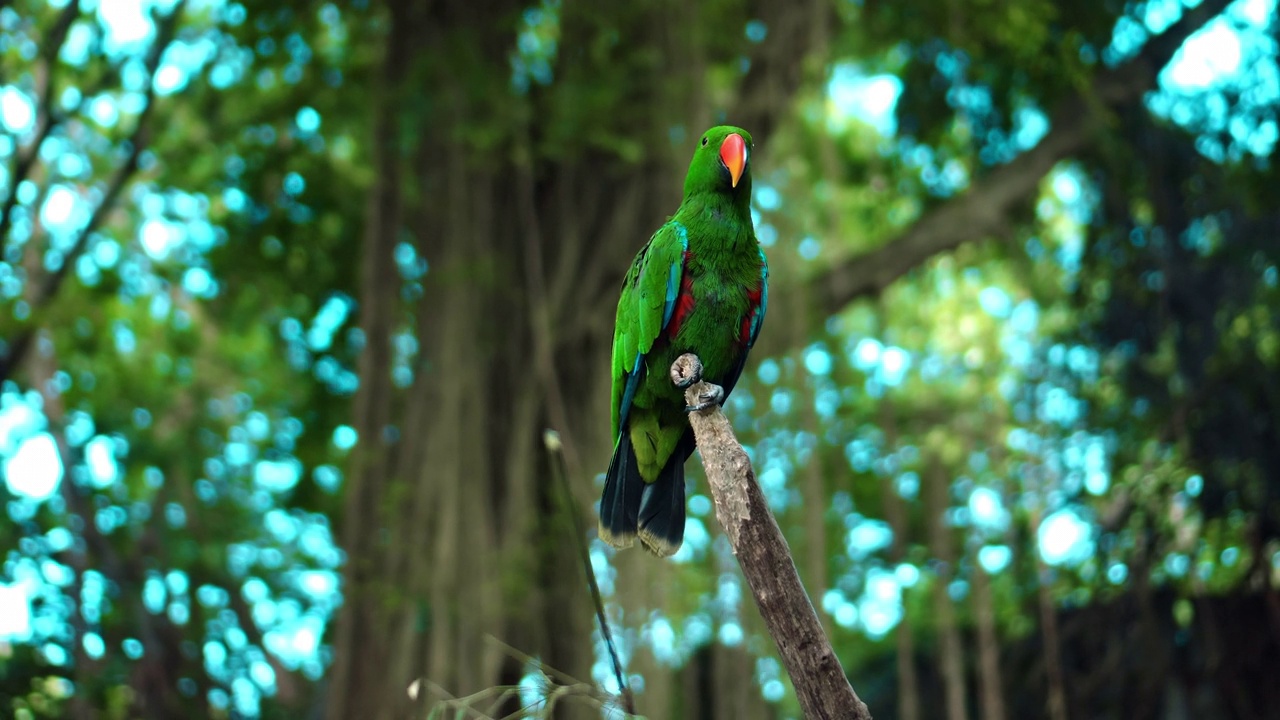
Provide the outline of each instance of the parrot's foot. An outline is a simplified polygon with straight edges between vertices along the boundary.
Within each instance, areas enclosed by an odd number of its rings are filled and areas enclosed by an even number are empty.
[[[698,395],[699,402],[695,405],[685,407],[685,412],[697,412],[721,405],[726,397],[723,388],[717,385],[707,383],[709,390]]]
[[[703,367],[696,355],[686,354],[679,357],[671,369],[672,380],[676,387],[682,390],[686,389],[702,381]]]

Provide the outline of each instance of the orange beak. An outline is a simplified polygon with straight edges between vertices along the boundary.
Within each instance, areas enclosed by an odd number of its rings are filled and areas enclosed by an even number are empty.
[[[738,133],[732,133],[725,138],[720,147],[719,154],[722,161],[731,174],[732,185],[735,189],[747,164],[747,150],[744,139]]]

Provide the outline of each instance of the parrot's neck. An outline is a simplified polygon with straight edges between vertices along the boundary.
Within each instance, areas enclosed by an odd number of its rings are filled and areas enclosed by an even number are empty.
[[[750,187],[739,187],[739,192],[734,193],[712,192],[698,193],[687,196],[675,217],[690,230],[691,239],[713,242],[716,246],[730,252],[741,249],[748,249],[753,253],[757,252],[750,211]]]

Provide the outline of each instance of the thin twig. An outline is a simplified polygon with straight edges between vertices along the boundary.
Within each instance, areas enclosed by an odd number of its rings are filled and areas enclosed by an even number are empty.
[[[605,612],[601,595],[586,543],[586,533],[568,481],[560,436],[555,430],[547,429],[544,433],[544,442],[549,453],[553,470],[563,491],[565,505],[572,522],[575,542],[589,585],[599,626],[608,651],[624,708],[628,714],[636,715],[633,695],[627,682]]]
[[[499,686],[485,689],[473,694],[459,698],[455,697],[442,687],[427,679],[420,679],[415,683],[424,686],[428,686],[431,692],[445,699],[435,705],[427,716],[428,720],[436,717],[436,713],[453,707],[464,713],[468,713],[481,720],[493,720],[491,718],[470,707],[470,703],[480,699],[496,690],[503,689],[510,686]]]
[[[532,665],[549,680],[554,676],[558,677],[562,684],[575,684],[580,682],[578,678],[551,666],[521,650],[491,635],[486,635],[485,640],[503,650],[510,657],[527,665]]]
[[[499,695],[486,711],[487,714],[491,716],[508,700],[512,697],[519,697],[521,689],[519,686],[510,686]],[[519,718],[531,708],[538,704],[541,700],[536,700],[526,705],[521,707],[512,713],[505,716],[500,720],[507,718]]]
[[[594,684],[581,681],[536,659],[520,650],[488,634],[485,640],[498,646],[513,658],[536,668],[543,682],[540,698],[496,720],[516,720],[527,715],[532,708],[541,705],[536,715],[550,718],[556,705],[561,699],[576,699],[586,702],[601,710],[610,704],[617,705],[621,698],[610,693],[601,692]],[[471,717],[483,720],[494,720],[490,713],[513,696],[518,696],[521,689],[519,685],[503,685],[490,687],[462,697],[455,697],[441,686],[426,678],[420,678],[408,687],[408,695],[413,699],[425,698],[428,692],[442,699],[430,708],[426,716],[427,720],[438,717],[440,713],[450,710],[457,710],[461,717]],[[487,715],[481,712],[472,705],[495,697]],[[553,675],[563,681],[557,682]]]

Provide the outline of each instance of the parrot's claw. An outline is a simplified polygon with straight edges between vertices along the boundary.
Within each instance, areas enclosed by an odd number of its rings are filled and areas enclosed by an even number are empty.
[[[721,405],[726,397],[723,388],[717,385],[708,384],[710,389],[706,392],[701,393],[698,397],[699,403],[685,408],[685,412],[697,412]]]
[[[686,389],[701,381],[703,369],[701,363],[697,360],[696,356],[691,356],[692,360],[686,370],[689,374],[686,376],[677,378],[673,376],[673,381],[676,387],[682,390]]]

